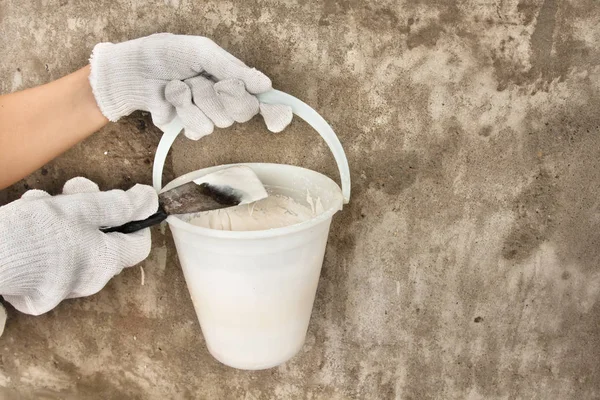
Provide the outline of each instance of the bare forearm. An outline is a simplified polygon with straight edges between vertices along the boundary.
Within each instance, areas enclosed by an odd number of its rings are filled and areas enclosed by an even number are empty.
[[[88,80],[89,65],[63,78],[42,86],[11,94],[0,96],[0,190],[26,176],[104,126],[108,121],[101,113],[96,103]]]

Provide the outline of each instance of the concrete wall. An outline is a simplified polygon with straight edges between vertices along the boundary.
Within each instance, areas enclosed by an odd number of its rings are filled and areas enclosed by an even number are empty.
[[[6,332],[0,340],[0,383],[5,397],[75,399],[137,398],[268,399],[590,399],[600,397],[600,268],[600,137],[600,10],[594,0],[402,1],[166,1],[0,0],[0,89],[3,94],[54,80],[84,65],[95,42],[120,41],[162,31],[210,36],[234,54],[272,77],[275,87],[298,96],[319,110],[334,127],[347,151],[353,175],[353,202],[335,218],[306,345],[298,356],[284,366],[263,372],[241,372],[222,366],[208,355],[182,276],[170,233],[153,230],[153,253],[143,265],[147,283],[141,287],[139,266],[123,272],[95,297],[65,302],[48,314],[37,318],[19,314],[10,308]],[[12,188],[0,193],[0,201],[7,202],[31,187],[57,192],[67,178],[82,175],[98,181],[102,188],[126,188],[137,182],[149,183],[152,155],[160,136],[147,114],[138,113],[105,129]],[[237,161],[270,161],[298,164],[338,177],[326,146],[299,120],[281,135],[268,134],[258,118],[249,123],[213,134],[198,143],[178,139],[168,163],[167,179],[204,166]]]

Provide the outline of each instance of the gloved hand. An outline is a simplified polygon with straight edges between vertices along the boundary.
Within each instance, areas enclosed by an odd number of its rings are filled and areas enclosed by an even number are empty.
[[[26,192],[21,199],[0,208],[0,294],[18,310],[28,314],[39,315],[51,310],[63,299],[88,296],[96,293],[104,287],[108,281],[125,267],[133,266],[143,260],[149,255],[151,244],[149,229],[130,234],[113,233],[103,234],[99,229],[106,226],[117,226],[132,220],[143,220],[158,210],[158,196],[151,186],[137,185],[127,191],[116,190],[100,192],[96,184],[84,178],[73,178],[65,184],[62,195],[52,197],[44,191],[35,190]]]
[[[96,100],[102,113],[113,122],[135,110],[145,110],[151,113],[154,124],[160,127],[171,121],[177,114],[184,123],[186,137],[196,140],[213,132],[214,126],[221,128],[230,127],[234,122],[246,122],[259,112],[263,115],[268,129],[274,132],[282,131],[292,120],[292,112],[290,106],[261,104],[254,95],[272,89],[270,79],[258,70],[249,67],[206,37],[161,33],[121,43],[100,43],[95,46],[90,59],[91,68],[90,81]]]

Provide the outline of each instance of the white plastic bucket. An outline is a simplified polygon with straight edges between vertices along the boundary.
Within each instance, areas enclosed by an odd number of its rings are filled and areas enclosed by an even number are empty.
[[[295,114],[304,119],[322,135],[332,150],[340,168],[343,190],[331,179],[317,172],[296,166],[264,163],[251,163],[241,164],[251,167],[265,185],[293,189],[319,199],[324,210],[309,221],[280,228],[257,231],[225,231],[209,229],[193,225],[175,216],[170,216],[167,221],[172,232],[185,279],[210,353],[219,361],[234,368],[253,370],[270,368],[283,363],[293,357],[301,348],[305,340],[324,256],[332,216],[350,199],[350,179],[347,161],[339,141],[329,126],[314,110],[291,96],[281,92],[274,91],[261,96],[261,101],[291,105]],[[177,119],[162,129],[165,133],[157,150],[154,167],[154,187],[160,190],[162,170],[168,150],[183,126]],[[167,190],[229,165],[222,165],[191,172],[170,182],[161,190]]]

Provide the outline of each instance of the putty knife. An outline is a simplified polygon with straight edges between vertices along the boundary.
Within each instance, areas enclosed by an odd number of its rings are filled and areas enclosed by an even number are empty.
[[[246,166],[235,166],[220,170],[159,194],[159,208],[157,212],[145,220],[133,221],[117,227],[102,228],[101,231],[105,233],[115,232],[126,233],[132,233],[157,224],[165,220],[169,215],[201,212],[225,208],[250,203],[266,198],[268,195],[262,183],[251,168]]]

